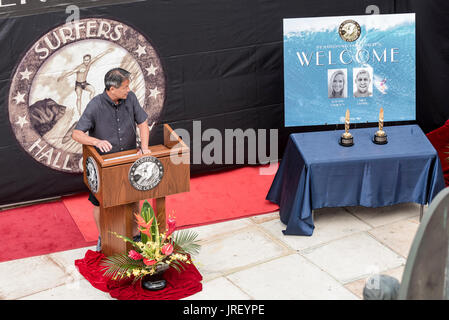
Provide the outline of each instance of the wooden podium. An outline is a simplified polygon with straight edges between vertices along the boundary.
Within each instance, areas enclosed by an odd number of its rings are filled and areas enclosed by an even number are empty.
[[[137,155],[137,149],[104,155],[100,155],[93,146],[83,145],[83,152],[84,182],[95,196],[100,204],[100,221],[102,249],[102,253],[107,256],[119,253],[126,253],[132,246],[110,232],[114,232],[132,239],[132,223],[135,218],[133,213],[140,212],[139,201],[146,199],[155,199],[155,210],[160,229],[165,231],[166,223],[165,199],[167,195],[190,191],[190,151],[188,147],[172,129],[169,125],[164,124],[164,145],[149,146],[151,154]],[[149,190],[138,190],[131,183],[128,177],[132,166],[138,159],[149,156],[157,158],[163,166],[163,176],[159,183],[153,188]],[[98,182],[94,191],[88,181],[86,166],[86,162],[88,158],[95,169]]]

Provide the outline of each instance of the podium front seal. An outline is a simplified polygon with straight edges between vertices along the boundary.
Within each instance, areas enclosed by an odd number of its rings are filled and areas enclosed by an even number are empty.
[[[96,163],[93,157],[88,157],[86,160],[86,167],[85,165],[86,171],[86,175],[89,186],[93,194],[98,193],[100,181],[99,176],[99,171]]]
[[[142,191],[146,191],[150,190],[154,188],[159,184],[162,179],[164,173],[164,169],[162,164],[157,158],[150,156],[146,156],[140,158],[134,162],[130,168],[128,177],[131,184],[135,189]]]

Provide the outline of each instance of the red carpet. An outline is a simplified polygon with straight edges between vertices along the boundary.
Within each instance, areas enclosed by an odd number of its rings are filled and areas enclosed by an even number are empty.
[[[97,242],[87,242],[80,232],[62,201],[33,205],[4,211],[0,211],[0,233],[2,237],[0,244],[0,262],[56,252],[69,250],[92,245]]]
[[[219,222],[271,212],[278,210],[278,206],[264,199],[274,178],[274,173],[270,175],[260,175],[258,171],[266,166],[259,167],[247,167],[199,176],[191,178],[190,187],[190,192],[171,195],[166,198],[166,214],[174,213],[178,227],[189,227]],[[65,204],[86,241],[92,241],[98,239],[98,232],[92,216],[92,205],[87,199],[88,193],[62,198]]]
[[[3,240],[0,245],[0,262],[15,259],[84,247],[96,244],[98,233],[92,214],[92,206],[87,199],[87,192],[76,196],[63,197],[62,201],[36,205],[15,209],[0,211],[0,232]],[[260,175],[260,170],[268,166],[248,167],[191,177],[190,192],[168,196],[166,202],[166,211],[168,215],[173,212],[179,227],[189,227],[213,223],[277,211],[278,206],[264,199],[274,178],[275,170],[269,175]]]
[[[260,175],[259,172],[260,167],[245,167],[243,168],[210,174],[191,178],[190,188],[190,192],[169,196],[166,205],[166,213],[171,214],[173,210],[179,226],[195,226],[246,217],[270,212],[277,211],[279,207],[265,199],[274,178],[274,173],[271,175]]]
[[[99,235],[93,216],[92,209],[93,211],[93,206],[88,200],[88,193],[84,193],[68,197],[63,197],[63,202],[72,217],[78,228],[81,233],[86,241],[96,241]]]

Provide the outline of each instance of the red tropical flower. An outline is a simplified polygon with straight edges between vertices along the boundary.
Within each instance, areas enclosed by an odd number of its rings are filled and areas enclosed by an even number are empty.
[[[162,254],[167,255],[171,255],[169,254],[173,253],[174,248],[172,244],[170,243],[168,243],[164,245],[161,249]]]
[[[167,220],[167,225],[168,229],[167,233],[167,237],[172,234],[175,230],[176,226],[176,220],[174,218],[170,217]]]
[[[143,258],[143,256],[134,250],[130,250],[128,254],[128,256],[134,260],[139,260]]]
[[[166,222],[168,229],[167,227],[167,231],[162,241],[163,244],[169,236],[175,231],[176,227],[176,220],[172,217],[170,215]]]
[[[152,237],[152,235],[149,229],[144,229],[140,228],[140,230],[139,228],[140,232],[146,235],[151,239]]]
[[[153,218],[149,220],[148,224],[145,220],[144,220],[142,216],[138,214],[133,214],[135,215],[137,224],[144,229],[148,229],[150,228],[152,224]]]
[[[157,261],[155,260],[151,260],[144,258],[143,261],[145,265],[150,266],[154,265]]]

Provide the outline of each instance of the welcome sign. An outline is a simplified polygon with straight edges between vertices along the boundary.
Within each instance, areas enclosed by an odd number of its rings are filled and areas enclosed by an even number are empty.
[[[415,14],[391,14],[389,15],[373,15],[287,19],[283,19],[284,35],[284,87],[285,109],[285,126],[303,126],[336,124],[343,123],[346,109],[350,109],[351,123],[377,122],[380,108],[384,109],[386,121],[404,121],[415,120],[416,99],[415,74]]]

